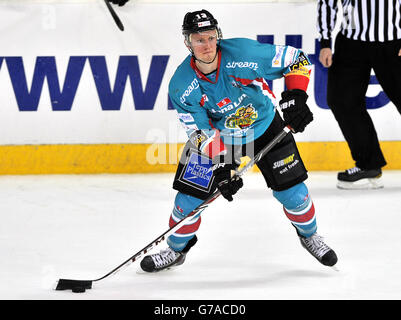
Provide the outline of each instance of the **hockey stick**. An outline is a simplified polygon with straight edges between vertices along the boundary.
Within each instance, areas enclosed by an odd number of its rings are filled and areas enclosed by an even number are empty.
[[[83,280],[59,279],[55,290],[71,290],[74,292],[83,292],[87,289],[91,289],[93,282],[99,281],[111,275],[116,273],[125,267],[136,261],[141,257],[163,241],[167,239],[167,237],[183,226],[186,222],[193,218],[193,217],[221,195],[221,191],[217,190],[202,203],[197,207],[188,215],[171,228],[158,237],[146,246],[131,257],[105,275],[97,279],[91,280]],[[279,142],[282,140],[291,129],[288,125],[277,135],[273,139],[269,144],[268,144],[252,159],[241,169],[234,174],[233,178],[242,176],[245,173]]]
[[[112,7],[108,0],[104,0],[105,3],[116,24],[121,31],[124,31],[124,26],[118,16],[115,11]]]

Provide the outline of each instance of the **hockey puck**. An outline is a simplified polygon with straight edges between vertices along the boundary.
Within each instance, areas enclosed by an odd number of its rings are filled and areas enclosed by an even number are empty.
[[[83,287],[74,287],[73,289],[72,287],[72,292],[77,293],[82,293],[86,291],[87,290]]]

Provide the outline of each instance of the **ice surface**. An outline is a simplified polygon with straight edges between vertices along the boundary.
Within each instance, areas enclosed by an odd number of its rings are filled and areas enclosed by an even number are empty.
[[[244,178],[245,186],[230,204],[220,197],[203,213],[198,244],[190,252],[184,265],[174,270],[157,274],[137,274],[138,262],[107,279],[94,283],[93,289],[77,295],[69,291],[53,291],[52,286],[58,278],[95,279],[106,274],[168,229],[167,225],[175,194],[171,187],[174,174],[0,176],[0,254],[0,299],[174,299],[242,299],[401,299],[401,293],[401,186],[401,171],[384,171],[385,188],[380,190],[350,191],[336,189],[336,172],[311,172],[307,184],[316,208],[318,231],[339,256],[338,271],[321,265],[301,247],[294,230],[259,173],[248,173]],[[166,247],[163,242],[155,251]]]

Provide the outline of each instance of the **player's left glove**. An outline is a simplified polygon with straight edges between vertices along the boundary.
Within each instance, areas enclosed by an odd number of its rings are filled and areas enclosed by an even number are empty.
[[[225,163],[221,160],[216,166],[216,167],[213,171],[215,179],[217,186],[223,197],[229,201],[233,201],[233,195],[236,194],[239,189],[243,186],[243,182],[242,178],[238,177],[231,179],[231,170],[235,170],[238,166],[234,164]]]
[[[294,133],[299,132],[303,132],[305,128],[313,119],[313,115],[306,103],[308,96],[305,91],[298,89],[293,89],[282,92],[282,99],[279,103],[281,110],[282,110],[285,123],[292,128]]]
[[[122,6],[126,4],[129,0],[107,0],[110,2],[114,4],[116,4],[120,6]]]

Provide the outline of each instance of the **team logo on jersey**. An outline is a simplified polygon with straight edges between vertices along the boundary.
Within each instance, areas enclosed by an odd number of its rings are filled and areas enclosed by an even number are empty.
[[[255,122],[258,117],[258,113],[252,105],[253,104],[249,104],[246,106],[238,108],[235,112],[228,117],[227,118],[225,122],[225,127],[231,129],[243,129],[247,128],[252,124]]]
[[[228,98],[227,97],[223,99],[219,102],[217,104],[218,107],[221,108],[233,102]]]

